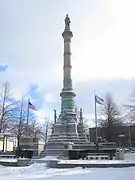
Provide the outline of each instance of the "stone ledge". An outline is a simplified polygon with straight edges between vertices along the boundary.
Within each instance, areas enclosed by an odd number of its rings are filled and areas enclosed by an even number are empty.
[[[53,168],[73,168],[77,167],[88,168],[110,168],[108,167],[114,168],[118,168],[131,167],[135,167],[135,162],[125,162],[127,161],[123,162],[125,161],[121,162],[113,163],[113,161],[112,159],[112,163],[109,163],[111,161],[108,160],[107,159],[105,164],[104,162],[103,164],[102,160],[101,160],[100,164],[98,160],[98,163],[89,161],[88,159],[86,164],[85,161],[86,163],[85,159],[83,164],[83,162],[81,163],[80,163],[75,162],[74,164],[72,160],[68,160],[69,162],[69,163],[62,161],[64,162],[60,161],[53,161],[49,162],[50,167]],[[108,161],[108,164],[107,162]],[[71,162],[73,163],[70,163]]]

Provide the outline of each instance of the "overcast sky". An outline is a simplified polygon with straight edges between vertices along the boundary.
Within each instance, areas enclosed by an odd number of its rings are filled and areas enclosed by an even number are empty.
[[[129,0],[58,0],[1,0],[0,5],[0,83],[5,82],[7,79],[10,83],[14,94],[14,98],[19,99],[21,98],[22,94],[28,94],[31,98],[32,103],[36,106],[41,117],[52,116],[53,110],[55,107],[59,113],[60,107],[60,99],[59,94],[61,91],[62,86],[63,50],[63,39],[61,34],[64,29],[64,19],[66,14],[68,13],[71,20],[71,29],[74,35],[71,46],[72,54],[72,71],[73,83],[76,94],[76,103],[78,107],[82,107],[84,112],[84,116],[90,118],[94,113],[94,102],[93,93],[95,89],[99,96],[104,97],[106,92],[111,92],[113,95],[116,102],[121,105],[129,102],[129,95],[134,87],[135,83],[135,25],[135,0]]]

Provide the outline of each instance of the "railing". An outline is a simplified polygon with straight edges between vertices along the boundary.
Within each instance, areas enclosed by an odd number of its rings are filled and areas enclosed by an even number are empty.
[[[92,153],[88,154],[85,158],[82,159],[85,160],[108,160],[109,159],[109,155],[107,154],[93,154]]]
[[[11,159],[16,158],[16,155],[12,155],[4,154],[6,155],[2,154],[1,153],[0,158],[13,158]]]

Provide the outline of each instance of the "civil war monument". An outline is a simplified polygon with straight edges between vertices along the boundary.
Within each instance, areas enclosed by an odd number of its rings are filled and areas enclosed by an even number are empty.
[[[71,39],[73,36],[72,30],[71,32],[70,27],[71,22],[69,17],[66,14],[65,23],[65,28],[63,34],[62,32],[62,36],[64,40],[64,56],[63,77],[63,86],[61,94],[60,92],[61,102],[61,111],[59,116],[55,122],[53,129],[53,131],[48,141],[45,145],[44,150],[41,154],[41,157],[48,156],[55,156],[62,155],[63,150],[65,144],[72,143],[73,149],[89,149],[90,145],[90,143],[87,139],[85,134],[85,130],[83,122],[82,113],[82,109],[80,109],[80,118],[78,119],[76,110],[75,101],[74,99],[76,95],[73,88],[72,84],[71,69],[72,69],[71,62],[71,52],[70,48],[71,44]]]

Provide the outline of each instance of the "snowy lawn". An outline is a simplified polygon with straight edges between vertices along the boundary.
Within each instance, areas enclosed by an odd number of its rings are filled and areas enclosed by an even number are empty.
[[[116,168],[94,169],[84,169],[80,168],[68,169],[47,169],[45,166],[45,164],[33,164],[32,166],[20,168],[20,167],[15,168],[11,167],[4,167],[0,166],[0,180],[64,180],[62,179],[67,180],[76,180],[74,179],[81,180],[126,180],[131,179],[129,180],[134,180],[134,178],[135,168],[119,168],[121,169]]]
[[[52,169],[46,168],[45,164],[40,164],[32,164],[31,166],[25,167],[8,167],[0,166],[0,180],[64,180],[62,179],[67,180],[76,180],[74,179],[81,180],[129,180],[127,179],[133,180],[135,179],[134,174],[135,176],[135,167],[127,168],[100,168],[96,168],[84,169],[80,168],[66,169]],[[126,160],[131,160],[135,161],[135,154],[126,154],[125,157]],[[49,158],[47,159],[52,159],[50,158]]]

